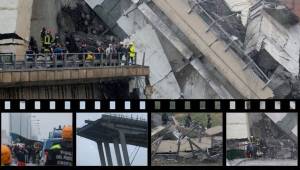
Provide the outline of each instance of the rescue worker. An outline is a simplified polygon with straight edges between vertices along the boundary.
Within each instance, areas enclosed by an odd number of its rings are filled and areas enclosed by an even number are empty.
[[[210,114],[208,114],[207,117],[207,129],[211,128],[212,124],[212,121],[211,123],[212,119]]]
[[[1,166],[8,166],[10,165],[12,161],[12,157],[10,148],[6,145],[1,145]]]
[[[50,31],[47,31],[47,33],[44,38],[43,45],[44,49],[44,53],[50,53],[51,51],[52,39],[53,39]]]
[[[86,57],[86,61],[92,62],[93,60],[94,62],[95,57],[93,53],[92,52],[88,52]]]
[[[190,113],[189,112],[185,118],[185,125],[183,125],[187,128],[189,128],[191,126],[192,120]]]
[[[51,147],[48,152],[48,156],[47,156],[45,165],[67,166],[72,166],[73,164],[73,148],[72,137],[73,135],[71,126],[65,126],[62,131],[62,141],[58,143],[54,143]]]
[[[130,60],[129,58],[129,62],[132,66],[133,65],[137,64],[135,62],[136,54],[135,47],[133,42],[132,41],[129,45],[129,56]]]
[[[42,46],[41,51],[43,54],[44,52],[44,47],[45,49],[44,45],[44,42],[46,34],[46,29],[47,28],[43,27],[40,34],[40,38]]]
[[[254,158],[254,160],[257,156],[256,154],[257,152],[257,148],[255,142],[255,138],[252,136],[251,136],[248,144],[247,145],[246,152],[247,150],[247,157],[250,158]]]

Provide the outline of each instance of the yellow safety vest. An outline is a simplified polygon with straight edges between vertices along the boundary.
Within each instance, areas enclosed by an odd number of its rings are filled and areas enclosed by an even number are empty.
[[[52,150],[61,149],[61,145],[60,144],[56,144],[54,145],[49,149]]]
[[[94,59],[94,56],[92,54],[88,54],[86,58],[86,60],[91,61],[95,60]]]
[[[130,58],[135,58],[135,47],[133,45],[131,48],[130,46],[129,53]]]
[[[47,45],[51,45],[51,37],[48,35],[47,34],[44,38],[44,44]]]

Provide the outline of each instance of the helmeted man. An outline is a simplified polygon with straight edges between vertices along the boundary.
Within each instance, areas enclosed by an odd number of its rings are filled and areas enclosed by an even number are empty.
[[[1,145],[1,166],[8,166],[10,165],[12,161],[12,157],[10,148],[6,145]]]
[[[65,126],[62,131],[62,141],[58,143],[54,143],[51,147],[48,152],[48,156],[47,156],[45,165],[64,166],[72,166],[73,164],[73,148],[72,137],[73,135],[71,126]]]
[[[135,47],[133,42],[129,44],[129,59],[131,60],[129,60],[131,64],[135,64],[135,62],[136,52]]]
[[[45,54],[46,53],[50,53],[51,51],[51,47],[53,40],[53,38],[51,32],[50,33],[49,29],[44,37],[43,45],[44,49]]]

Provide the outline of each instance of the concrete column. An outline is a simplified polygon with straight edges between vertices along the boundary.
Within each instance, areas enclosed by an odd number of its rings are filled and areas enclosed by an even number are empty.
[[[130,164],[128,152],[126,144],[125,134],[123,132],[119,131],[120,136],[120,140],[123,153],[123,155],[125,163],[126,166],[130,166]]]
[[[102,144],[102,141],[97,141],[99,155],[101,164],[101,166],[106,166],[105,155],[104,157],[104,152]]]
[[[117,162],[118,166],[122,166],[122,161],[119,145],[119,143],[116,139],[114,142],[114,147],[117,160]]]
[[[113,166],[111,154],[109,144],[108,142],[104,142],[105,152],[106,150],[106,156],[108,164],[108,166]]]

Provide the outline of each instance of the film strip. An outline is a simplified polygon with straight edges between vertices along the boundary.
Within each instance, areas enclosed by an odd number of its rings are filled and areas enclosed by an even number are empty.
[[[239,149],[247,151],[247,142],[254,140],[251,135],[244,137],[241,143],[240,138],[236,144],[233,136],[229,139],[232,130],[227,129],[232,128],[228,119],[238,116],[238,121],[231,124],[244,121],[242,114],[254,114],[265,113],[276,114],[280,113],[285,114],[293,113],[296,122],[296,126],[290,127],[291,132],[297,130],[297,136],[290,139],[294,139],[293,148],[293,152],[287,154],[297,154],[297,156],[293,155],[292,163],[282,164],[277,166],[290,166],[295,169],[299,169],[298,136],[298,113],[300,106],[300,100],[0,100],[1,121],[5,114],[23,113],[40,114],[50,114],[55,113],[56,119],[61,119],[56,115],[63,114],[71,114],[71,122],[74,132],[72,138],[74,139],[72,143],[73,149],[73,168],[79,168],[82,166],[95,166],[95,164],[82,163],[79,161],[82,150],[80,141],[84,137],[94,141],[97,151],[97,166],[116,166],[120,165],[125,166],[135,165],[147,168],[162,168],[157,166],[180,166],[184,165],[189,166],[208,166],[205,168],[224,168],[237,165],[227,159],[233,157],[232,146],[239,146]],[[140,155],[141,150],[136,154],[134,149],[127,146],[127,151],[123,148],[121,142],[121,134],[118,139],[122,156],[119,159],[116,150],[116,146],[113,141],[97,141],[85,134],[87,129],[104,126],[95,124],[101,122],[115,122],[120,121],[123,129],[125,125],[121,122],[130,122],[138,124],[134,129],[141,132],[147,129],[146,133],[144,137],[130,137],[139,139],[140,144],[135,144],[144,149]],[[217,162],[212,164],[206,164],[200,161],[184,164],[168,164],[166,160],[172,160],[180,162],[178,159],[187,159],[179,156],[184,153],[194,158],[203,159],[198,155],[217,152],[214,148],[222,151],[221,156]],[[194,137],[189,137],[190,133],[200,132],[200,129],[205,129],[202,133],[201,139],[205,141],[209,139],[210,144],[219,142],[220,147],[215,147],[205,148],[201,142],[195,141]],[[205,118],[205,122],[190,121],[191,125],[186,126],[186,118],[188,114],[193,119],[200,117]],[[145,157],[146,161],[140,164],[134,162],[135,157]],[[158,130],[153,127],[155,123],[155,116],[158,116],[159,123]],[[167,123],[163,125],[163,114],[169,115]],[[221,123],[219,129],[213,118],[217,118]],[[135,141],[125,137],[128,144],[134,144]],[[251,166],[272,166],[270,163],[269,164],[253,165]],[[178,131],[172,131],[170,138],[170,126]],[[286,137],[284,142],[289,141],[290,137]],[[1,144],[8,144],[1,139]],[[169,135],[164,134],[166,130],[169,131]],[[293,121],[287,118],[290,125]],[[236,128],[242,131],[243,126]],[[110,134],[107,130],[103,135]],[[215,155],[205,155],[212,158]],[[123,153],[127,152],[128,159]],[[210,126],[208,119],[212,119]],[[33,166],[41,166],[39,163]],[[167,145],[168,149],[162,148]],[[185,147],[185,151],[180,150]],[[206,131],[213,128],[210,132]],[[183,117],[177,116],[177,113]],[[168,135],[167,139],[163,138]],[[112,157],[111,160],[107,157]]]
[[[0,100],[0,111],[3,112],[7,111],[12,112],[79,112],[77,111],[84,112],[297,112],[300,107],[300,100]]]

